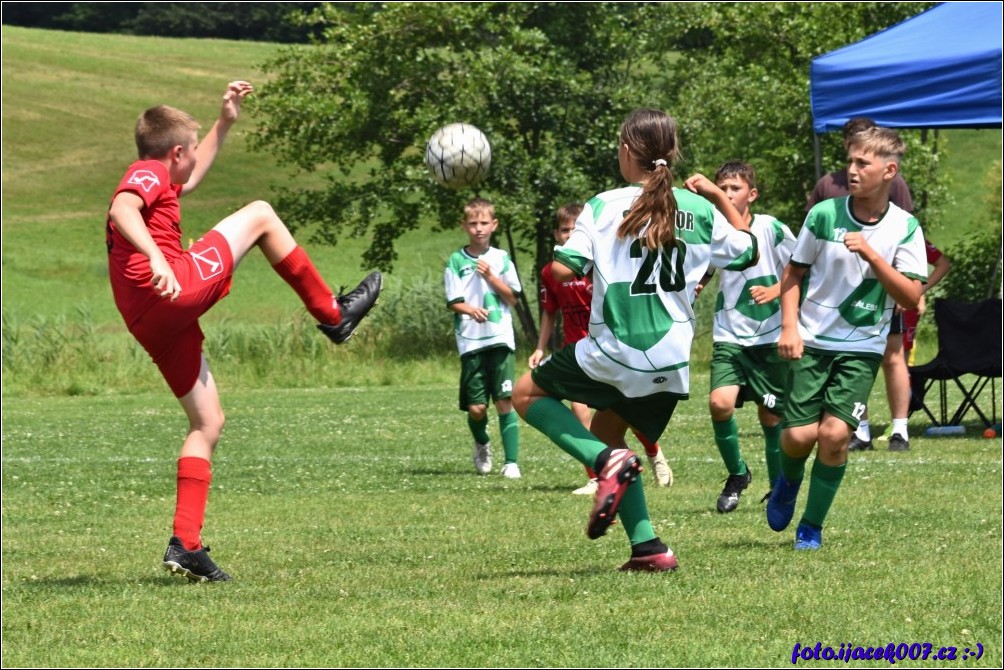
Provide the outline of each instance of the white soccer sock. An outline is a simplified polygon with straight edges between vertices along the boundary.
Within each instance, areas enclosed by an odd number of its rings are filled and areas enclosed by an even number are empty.
[[[900,419],[892,419],[892,433],[901,435],[905,439],[909,440],[908,431],[908,418],[904,418]]]
[[[859,439],[867,442],[871,440],[869,424],[868,420],[861,420],[855,432]]]

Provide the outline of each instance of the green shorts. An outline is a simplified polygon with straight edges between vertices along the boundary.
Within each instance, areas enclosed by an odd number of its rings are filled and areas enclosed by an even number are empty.
[[[790,366],[788,361],[780,357],[776,345],[770,345],[755,347],[743,347],[735,344],[715,342],[712,353],[710,390],[728,386],[739,386],[740,390],[736,404],[737,408],[742,406],[744,400],[752,401],[779,417],[784,416],[784,391]]]
[[[586,374],[575,360],[575,345],[568,345],[558,350],[530,372],[534,383],[553,397],[585,404],[597,410],[611,410],[652,442],[657,442],[666,428],[680,398],[674,394],[664,392],[637,398],[627,398],[616,387],[593,379]]]
[[[786,409],[783,423],[785,427],[808,425],[819,421],[825,411],[845,421],[854,430],[867,409],[867,402],[882,361],[882,355],[851,353],[833,353],[815,349],[805,348],[802,358],[791,362],[792,368],[785,391]]]
[[[461,357],[461,368],[459,394],[459,409],[466,412],[471,405],[487,405],[490,397],[495,401],[511,397],[514,384],[515,371],[514,352],[505,346],[496,346],[466,354]]]

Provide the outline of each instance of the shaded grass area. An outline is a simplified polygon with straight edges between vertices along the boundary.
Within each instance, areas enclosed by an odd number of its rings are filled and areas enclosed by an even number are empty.
[[[616,570],[629,553],[620,527],[594,543],[583,536],[589,502],[569,493],[582,482],[582,467],[523,423],[520,481],[473,474],[469,436],[451,385],[226,392],[228,424],[214,464],[215,476],[204,537],[215,559],[236,578],[231,584],[190,585],[159,570],[174,505],[174,463],[185,425],[168,393],[105,397],[5,399],[3,417],[3,665],[8,666],[505,666],[788,666],[793,645],[930,641],[937,646],[985,645],[978,667],[999,667],[1001,628],[1001,440],[913,437],[910,453],[856,452],[827,522],[823,551],[808,554],[792,552],[793,529],[775,534],[766,527],[759,498],[767,487],[755,412],[740,410],[741,439],[755,479],[734,514],[718,515],[713,508],[726,473],[715,450],[702,397],[681,404],[662,442],[677,478],[673,489],[656,489],[648,472],[642,476],[656,530],[676,550],[682,567],[673,575],[623,574]],[[498,441],[494,411],[489,432]],[[904,667],[930,666],[905,660]]]

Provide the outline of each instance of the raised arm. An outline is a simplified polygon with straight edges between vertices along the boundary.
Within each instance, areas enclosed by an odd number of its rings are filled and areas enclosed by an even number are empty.
[[[181,195],[186,195],[196,189],[212,165],[231,127],[239,117],[242,103],[244,98],[253,91],[252,85],[245,81],[235,81],[229,83],[223,98],[220,115],[210,130],[199,144],[196,150],[197,164],[188,181],[182,188]]]
[[[699,173],[692,176],[685,181],[685,188],[707,199],[723,214],[732,226],[738,230],[749,232],[750,228],[749,223],[745,221],[723,190],[705,176]]]

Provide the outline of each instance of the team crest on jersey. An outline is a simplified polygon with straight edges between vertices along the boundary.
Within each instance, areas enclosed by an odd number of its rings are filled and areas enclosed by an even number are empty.
[[[223,263],[219,252],[215,246],[198,251],[200,252],[189,251],[201,276],[204,281],[219,275],[223,272]]]
[[[128,180],[128,184],[140,186],[145,192],[149,193],[155,186],[159,186],[160,182],[158,177],[153,171],[142,169],[144,170],[138,170],[131,174]]]

